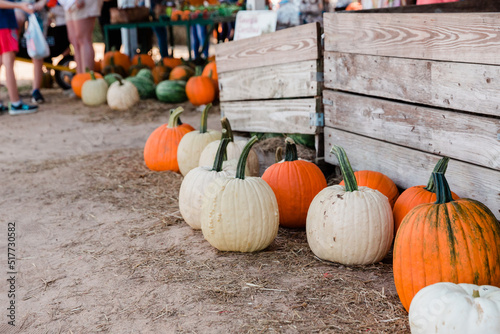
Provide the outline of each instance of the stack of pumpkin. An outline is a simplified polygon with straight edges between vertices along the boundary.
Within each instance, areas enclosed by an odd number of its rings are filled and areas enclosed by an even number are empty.
[[[81,98],[84,104],[94,106],[108,102],[109,106],[114,109],[124,110],[129,108],[142,99],[156,98],[160,101],[170,103],[181,103],[188,100],[196,106],[210,103],[214,101],[218,94],[218,88],[217,73],[214,59],[210,60],[205,67],[196,67],[178,58],[164,58],[156,64],[149,54],[137,54],[130,60],[128,56],[118,51],[113,50],[106,52],[102,61],[95,64],[96,71],[78,74],[73,77],[71,84],[75,95]]]

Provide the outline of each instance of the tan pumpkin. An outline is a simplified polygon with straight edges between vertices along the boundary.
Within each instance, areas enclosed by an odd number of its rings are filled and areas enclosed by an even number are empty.
[[[107,91],[107,100],[108,104],[111,109],[120,110],[126,110],[130,108],[137,103],[140,99],[138,91],[136,87],[132,83],[127,81],[120,78],[116,78],[117,80],[110,85]]]

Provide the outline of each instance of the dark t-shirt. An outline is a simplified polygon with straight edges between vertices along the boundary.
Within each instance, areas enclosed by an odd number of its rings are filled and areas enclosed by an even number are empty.
[[[0,29],[7,29],[5,28],[13,29],[17,29],[18,27],[17,23],[13,9],[0,9]]]

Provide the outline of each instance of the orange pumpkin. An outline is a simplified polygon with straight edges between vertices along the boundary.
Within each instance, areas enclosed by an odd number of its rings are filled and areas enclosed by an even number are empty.
[[[186,81],[191,77],[194,75],[194,70],[190,67],[186,65],[179,65],[172,69],[169,76],[169,80],[177,80]]]
[[[395,231],[396,233],[403,219],[410,210],[420,204],[436,202],[435,185],[431,174],[427,186],[422,185],[411,187],[402,192],[396,201],[393,208]],[[445,174],[449,160],[448,156],[443,158],[439,160],[434,169],[433,172],[439,172]],[[452,199],[457,199],[460,197],[451,191]]]
[[[306,224],[306,220],[309,207],[315,196],[328,185],[323,173],[314,163],[303,160],[298,160],[296,145],[292,139],[288,137],[286,139],[285,160],[276,163],[267,168],[262,177],[271,187],[277,199],[279,211],[279,217],[280,225],[291,228],[304,228]]]
[[[207,64],[204,68],[202,74],[202,76],[210,77],[213,81],[215,90],[217,95],[219,91],[218,82],[218,76],[217,72],[216,65],[215,61],[212,61],[208,63]]]
[[[162,59],[164,65],[172,69],[183,64],[183,59],[181,58],[166,57]]]
[[[170,18],[173,21],[177,21],[182,19],[183,10],[176,9],[172,11]]]
[[[165,66],[163,62],[158,62],[158,64],[153,68],[152,73],[153,79],[155,83],[156,84],[157,84],[162,81],[167,80],[168,80],[171,69],[169,67]]]
[[[84,72],[86,73],[81,73],[74,75],[71,81],[71,86],[73,90],[73,91],[77,97],[81,98],[81,93],[83,84],[88,80],[91,80],[91,74],[88,72]],[[96,79],[100,78],[104,78],[103,77],[102,75],[98,73],[94,73]]]
[[[155,67],[155,63],[153,59],[150,55],[146,54],[136,54],[133,58],[131,63],[132,67],[134,65],[138,65],[139,63],[139,59],[140,57],[140,62],[141,64],[146,66],[151,69],[152,69]]]
[[[110,65],[110,59],[113,57],[115,65],[123,67],[125,71],[128,71],[131,65],[131,64],[130,60],[128,56],[120,52],[113,49],[113,50],[106,52],[102,61],[101,68],[103,68],[106,66]]]
[[[382,173],[375,171],[363,170],[361,171],[357,171],[354,173],[358,184],[358,186],[365,186],[377,190],[387,197],[392,209],[399,195],[399,191],[395,183],[387,176]],[[344,185],[344,181],[340,181],[340,185]]]
[[[212,78],[201,76],[202,71],[201,67],[196,67],[196,75],[190,78],[189,79],[186,84],[186,94],[189,100],[192,104],[196,106],[203,105],[213,102],[215,98],[215,90]]]
[[[348,11],[354,11],[361,10],[363,9],[362,4],[356,1],[352,2],[347,6],[345,10]]]
[[[437,199],[435,203],[422,204],[414,208],[406,215],[401,224],[394,243],[393,262],[394,281],[398,295],[404,307],[408,311],[413,298],[418,291],[425,287],[438,282],[467,283],[478,285],[487,285],[500,286],[500,225],[494,215],[484,204],[472,199],[461,199],[453,200],[448,184],[443,173],[433,173]]]
[[[187,9],[183,11],[181,15],[181,20],[190,20],[190,17],[191,11]]]
[[[168,123],[161,126],[154,130],[147,140],[144,150],[144,157],[145,163],[149,169],[157,171],[164,171],[168,170],[176,172],[179,172],[179,168],[177,160],[177,150],[179,142],[185,134],[195,130],[190,124],[179,124],[180,120],[180,115],[183,111],[183,107],[179,107],[171,111]]]
[[[102,71],[101,60],[97,61],[96,59],[94,62],[94,72],[102,73]]]

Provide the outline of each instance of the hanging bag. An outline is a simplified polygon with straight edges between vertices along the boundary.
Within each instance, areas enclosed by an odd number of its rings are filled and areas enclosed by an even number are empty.
[[[28,17],[28,27],[25,33],[26,43],[28,55],[33,59],[42,59],[47,57],[50,55],[50,51],[49,46],[42,31],[35,14],[30,14]]]

